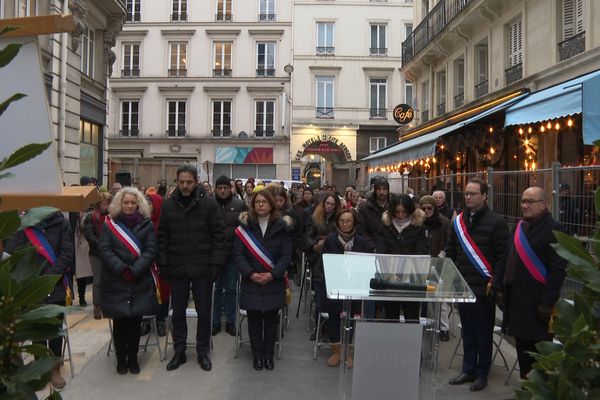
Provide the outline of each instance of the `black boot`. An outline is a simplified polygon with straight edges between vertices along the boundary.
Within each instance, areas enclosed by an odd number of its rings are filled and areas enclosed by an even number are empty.
[[[139,374],[140,372],[140,368],[137,359],[137,353],[133,354],[128,355],[127,366],[128,368],[130,373],[135,374]]]
[[[126,354],[117,354],[117,365],[116,369],[118,374],[123,375],[127,373],[128,368],[127,363],[127,359],[125,355]]]

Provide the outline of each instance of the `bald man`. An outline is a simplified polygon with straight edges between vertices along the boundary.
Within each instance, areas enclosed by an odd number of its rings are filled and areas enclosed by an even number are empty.
[[[553,307],[559,298],[561,287],[564,279],[567,262],[556,253],[551,244],[556,242],[553,231],[563,229],[552,217],[546,206],[546,193],[540,187],[530,187],[523,192],[521,203],[523,219],[518,222],[510,238],[502,267],[497,269],[493,280],[496,291],[498,304],[503,310],[503,330],[507,334],[515,337],[521,378],[525,380],[532,367],[533,359],[527,352],[537,352],[535,346],[536,342],[552,340],[552,335],[549,331],[549,323]]]

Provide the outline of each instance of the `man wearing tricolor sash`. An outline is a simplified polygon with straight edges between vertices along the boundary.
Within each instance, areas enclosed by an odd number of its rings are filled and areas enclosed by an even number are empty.
[[[564,229],[552,217],[546,206],[544,190],[538,187],[531,187],[523,192],[521,203],[523,219],[517,223],[508,245],[505,258],[507,262],[495,271],[494,286],[497,291],[497,300],[503,311],[503,328],[507,334],[515,337],[521,378],[525,379],[532,368],[533,359],[527,352],[537,352],[535,346],[536,342],[552,340],[552,335],[549,331],[549,324],[553,307],[559,298],[561,287],[564,279],[567,262],[556,253],[551,244],[557,242],[552,231]]]
[[[487,377],[491,366],[492,354],[492,339],[495,320],[495,303],[492,291],[492,280],[495,270],[501,267],[509,233],[507,224],[502,217],[491,210],[486,204],[488,189],[487,182],[477,178],[469,181],[465,189],[465,210],[454,219],[452,232],[445,252],[447,257],[451,258],[476,296],[476,303],[463,303],[459,305],[459,310],[462,328],[464,357],[461,374],[449,381],[450,385],[459,385],[470,382],[470,391],[478,391],[487,387]]]

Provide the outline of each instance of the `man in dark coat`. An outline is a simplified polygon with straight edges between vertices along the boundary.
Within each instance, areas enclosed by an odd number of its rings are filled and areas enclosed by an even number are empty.
[[[210,316],[212,297],[212,284],[216,279],[225,261],[225,228],[223,218],[216,200],[199,187],[197,168],[185,163],[177,169],[177,188],[172,196],[164,201],[158,229],[159,261],[162,273],[172,288],[171,302],[173,311],[173,335],[175,354],[167,366],[167,370],[174,370],[187,361],[185,354],[187,339],[186,309],[188,304],[190,287],[193,295],[197,316],[196,350],[201,368],[207,371],[212,369],[212,364],[209,358],[211,329],[212,322]]]
[[[390,196],[389,183],[385,177],[376,177],[373,182],[373,191],[366,203],[358,207],[358,233],[364,236],[372,242],[377,244],[378,240],[378,236],[381,225],[381,221],[383,214],[386,210]]]
[[[521,203],[523,220],[513,233],[506,252],[506,263],[495,271],[494,286],[497,291],[497,300],[503,311],[503,327],[505,333],[515,337],[521,378],[525,380],[534,360],[527,352],[537,352],[535,346],[536,342],[553,340],[548,330],[553,307],[559,298],[561,287],[564,279],[567,262],[556,253],[551,244],[557,242],[552,231],[562,230],[561,225],[554,221],[546,206],[544,190],[538,187],[531,187],[523,192]],[[546,272],[545,279],[538,280],[526,266],[523,260],[521,252],[517,251],[515,236],[518,229],[523,229],[518,232],[523,233],[533,252],[541,262]]]
[[[43,256],[38,253],[36,255],[36,265],[42,268],[42,273],[60,276],[56,283],[53,291],[44,301],[45,304],[55,304],[64,306],[66,303],[66,288],[62,277],[70,272],[74,262],[74,249],[73,236],[69,220],[64,218],[63,214],[59,211],[49,215],[37,225],[34,227],[41,231],[54,251],[57,260],[52,264],[47,261]],[[25,233],[24,230],[19,230],[16,234],[6,240],[4,252],[11,254],[20,247],[27,246],[32,246]],[[61,389],[67,384],[60,372],[60,362],[55,365],[51,375],[51,384],[56,389]],[[59,337],[49,340],[48,346],[56,357],[62,358],[62,337]]]
[[[484,389],[487,385],[487,377],[491,366],[492,352],[492,339],[495,320],[495,302],[492,295],[491,280],[494,271],[501,268],[504,254],[509,233],[507,224],[502,217],[489,209],[486,203],[488,190],[487,182],[477,178],[469,181],[465,189],[465,211],[455,218],[461,218],[454,221],[454,226],[445,252],[447,257],[453,260],[465,280],[476,296],[476,303],[465,303],[458,305],[462,328],[464,356],[461,374],[449,380],[451,385],[458,385],[471,382],[470,391],[478,391]],[[457,224],[462,225],[461,220],[464,224],[465,234],[469,236],[482,253],[492,271],[487,270],[487,266],[473,263],[470,254],[458,235]]]
[[[239,223],[238,219],[241,212],[246,209],[244,201],[234,196],[232,190],[229,178],[223,175],[216,180],[215,187],[215,199],[218,204],[224,219],[225,227],[225,236],[226,244],[225,249],[226,259],[223,272],[215,282],[214,309],[212,329],[212,334],[215,335],[221,331],[221,310],[225,307],[226,323],[226,332],[233,336],[236,336],[236,291],[238,276],[238,269],[233,252],[233,245],[235,241],[235,229]]]
[[[435,190],[432,195],[435,199],[437,208],[439,213],[444,216],[450,220],[455,216],[455,210],[447,204],[445,192],[440,190]]]

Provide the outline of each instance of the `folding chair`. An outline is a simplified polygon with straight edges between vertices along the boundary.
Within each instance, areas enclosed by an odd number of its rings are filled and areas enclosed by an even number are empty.
[[[149,322],[151,327],[150,331],[146,337],[145,343],[139,345],[139,349],[147,353],[148,346],[156,346],[158,350],[159,354],[159,358],[162,362],[163,358],[163,352],[158,334],[157,327],[156,315],[148,315],[142,317],[142,322]],[[115,351],[113,347],[113,338],[112,319],[108,319],[109,330],[111,337],[107,351],[107,356],[110,356],[110,353]],[[150,344],[151,336],[154,336],[154,343]]]
[[[499,341],[493,340],[493,345],[495,348],[492,359],[492,366],[501,367],[509,371],[509,367],[506,359],[500,347],[504,339],[504,335],[501,330],[501,326],[494,326],[493,335],[499,336]],[[457,325],[460,330],[461,335],[459,340],[455,348],[447,368],[450,368],[456,356],[462,356],[465,354],[458,352],[463,339],[462,332],[462,324],[458,321]],[[498,364],[494,362],[498,354],[502,357],[503,364]]]
[[[64,334],[64,337],[62,349],[62,363],[63,365],[67,360],[69,363],[71,378],[72,380],[74,377],[74,366],[72,356],[70,341],[68,327],[66,312],[64,315],[62,326]],[[65,351],[68,356],[65,359]]]
[[[316,325],[316,330],[315,343],[313,351],[313,360],[316,360],[317,356],[317,351],[322,347],[331,347],[330,343],[321,340],[321,332],[325,324],[329,318],[329,314],[325,312],[319,312]]]

